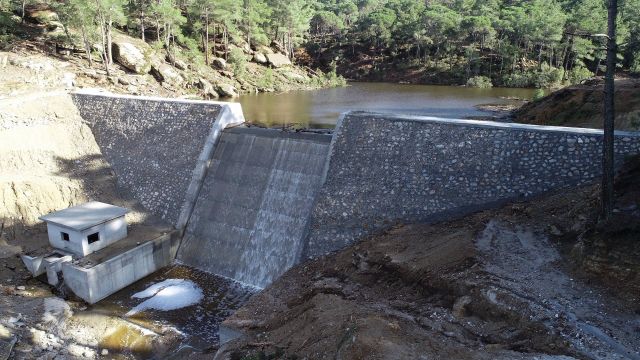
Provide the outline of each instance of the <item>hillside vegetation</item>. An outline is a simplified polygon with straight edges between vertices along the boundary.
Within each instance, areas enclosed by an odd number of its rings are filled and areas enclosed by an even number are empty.
[[[213,21],[223,15],[225,22],[238,20],[227,13],[220,13],[221,8],[211,9],[215,4],[162,2],[145,4],[135,2],[113,1],[79,1],[0,1],[0,67],[7,77],[3,83],[17,85],[21,81],[12,81],[13,75],[6,66],[15,66],[29,69],[33,73],[22,83],[38,82],[41,74],[55,68],[68,73],[63,81],[65,86],[90,86],[134,94],[211,98],[234,97],[242,93],[268,92],[318,88],[344,85],[344,80],[333,72],[325,73],[293,64],[290,50],[277,41],[252,41],[233,22],[224,26]],[[201,19],[210,24],[203,31]]]
[[[256,75],[244,70],[246,61],[274,65],[291,62],[337,72],[352,79],[487,86],[554,88],[576,83],[603,72],[605,54],[602,34],[606,32],[606,2],[599,0],[342,0],[293,0],[284,2],[277,0],[72,0],[68,1],[0,0],[0,39],[5,43],[25,36],[19,25],[30,19],[45,26],[58,46],[68,47],[72,52],[85,52],[88,63],[99,62],[108,74],[118,50],[111,45],[117,30],[149,44],[154,50],[163,50],[172,66],[186,64],[195,68],[208,67],[221,68],[221,60],[228,64],[233,76],[259,89],[269,89],[275,75],[268,73]],[[640,0],[627,0],[620,3],[618,34],[620,72],[640,73]],[[341,84],[335,74],[320,77],[322,86]],[[146,67],[135,67],[134,72],[146,71]],[[270,58],[271,51],[283,55]]]
[[[606,33],[606,1],[594,0],[439,0],[431,1],[409,0],[351,0],[343,1],[321,0],[320,8],[311,21],[312,40],[307,43],[311,63],[327,66],[336,61],[339,74],[355,79],[420,83],[465,85],[471,78],[484,77],[497,86],[551,88],[579,82],[594,75],[603,74],[605,57],[603,37],[591,35]],[[640,73],[640,2],[636,0],[621,1],[618,34],[620,71]],[[486,86],[487,82],[474,79],[469,85],[480,84]]]

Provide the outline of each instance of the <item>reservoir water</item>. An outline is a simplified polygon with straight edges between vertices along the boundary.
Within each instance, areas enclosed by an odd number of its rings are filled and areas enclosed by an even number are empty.
[[[507,104],[517,99],[532,99],[535,90],[506,88],[479,89],[456,86],[411,85],[384,83],[362,83],[354,82],[345,87],[307,91],[294,91],[283,93],[264,93],[241,96],[234,101],[241,102],[247,121],[263,126],[270,127],[292,126],[314,128],[330,128],[334,126],[340,113],[353,110],[360,110],[455,118],[463,118],[488,115],[488,112],[478,110],[475,106],[483,104]]]

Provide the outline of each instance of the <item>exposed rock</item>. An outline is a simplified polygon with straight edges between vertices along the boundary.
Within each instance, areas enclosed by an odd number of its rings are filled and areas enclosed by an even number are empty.
[[[85,346],[76,344],[74,343],[75,344],[70,344],[67,348],[68,351],[70,355],[75,357],[78,358],[95,358],[96,354],[95,350]]]
[[[238,93],[236,89],[232,85],[223,83],[217,83],[215,87],[216,92],[220,94],[223,97],[237,97]]]
[[[183,71],[188,69],[188,64],[183,61],[179,59],[176,59],[175,64],[174,62],[175,67]]]
[[[472,299],[470,296],[465,295],[457,299],[454,304],[452,308],[452,313],[456,318],[460,319],[466,316],[466,307],[471,303]]]
[[[177,68],[184,71],[188,69],[188,64],[182,60],[177,58],[171,54],[166,55],[166,61],[170,63]]]
[[[292,72],[286,72],[282,74],[288,79],[292,81],[297,81],[295,82],[303,83],[307,81],[307,78],[300,74]]]
[[[161,62],[157,62],[152,65],[151,70],[152,75],[160,82],[164,84],[173,85],[178,85],[182,84],[184,80],[177,70],[171,66]]]
[[[277,52],[284,53],[286,54],[287,52],[286,48],[279,42],[277,41],[272,41],[272,43],[270,44],[272,48],[276,49]]]
[[[74,73],[68,72],[66,72],[63,74],[62,83],[67,89],[72,88],[75,86],[76,76]]]
[[[216,68],[221,70],[225,70],[227,67],[227,63],[224,59],[216,57],[212,61],[212,65]]]
[[[200,78],[197,84],[197,86],[201,89],[204,96],[209,99],[216,98],[220,97],[219,96],[219,95],[215,90],[213,86],[210,82],[203,78]]]
[[[143,74],[148,73],[151,69],[151,62],[150,58],[151,48],[147,45],[137,41],[135,41],[122,37],[114,40],[112,48],[114,60],[126,68],[139,74]]]
[[[268,63],[272,65],[273,67],[278,68],[289,65],[291,65],[291,62],[288,57],[280,53],[275,53],[273,54],[267,54],[266,57],[268,61]]]
[[[49,9],[39,7],[30,8],[32,9],[27,8],[25,12],[25,16],[29,19],[39,24],[48,26],[58,22],[59,25],[59,18],[57,13]]]
[[[270,47],[262,45],[257,45],[255,48],[256,52],[259,52],[263,54],[272,54],[274,53],[272,49]]]
[[[263,53],[257,52],[255,52],[253,56],[253,57],[252,61],[261,64],[266,64],[268,61],[266,57]]]

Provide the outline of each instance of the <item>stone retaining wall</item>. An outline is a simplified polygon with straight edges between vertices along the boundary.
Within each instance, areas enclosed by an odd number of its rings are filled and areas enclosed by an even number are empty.
[[[597,130],[540,126],[467,120],[451,120],[423,117],[398,116],[356,112],[345,115],[339,123],[333,140],[326,178],[313,211],[309,235],[303,256],[314,257],[342,248],[365,234],[398,222],[428,221],[466,213],[495,204],[517,199],[523,199],[554,189],[596,182],[601,174],[602,131]],[[632,133],[616,133],[616,159],[618,166],[625,155],[640,152],[640,135]]]
[[[198,162],[203,153],[203,145],[212,133],[214,122],[222,116],[229,104],[217,102],[184,100],[129,96],[104,93],[77,92],[72,94],[73,100],[84,120],[87,121],[103,154],[116,173],[119,187],[127,191],[147,209],[176,226],[185,202],[187,190],[191,185]]]

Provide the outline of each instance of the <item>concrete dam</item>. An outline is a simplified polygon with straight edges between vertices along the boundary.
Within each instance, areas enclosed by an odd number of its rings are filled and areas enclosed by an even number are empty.
[[[77,294],[92,303],[174,261],[258,287],[266,287],[296,263],[341,249],[362,237],[400,222],[433,221],[460,216],[515,200],[528,198],[556,189],[595,182],[600,174],[600,156],[603,135],[601,130],[553,127],[356,112],[343,114],[332,134],[286,131],[243,126],[244,119],[239,104],[77,92],[72,98],[117,177],[119,186],[141,202],[149,212],[162,218],[176,230],[171,235],[135,247],[113,256],[103,256],[99,265],[64,264],[64,279]],[[640,134],[620,132],[616,134],[616,160],[619,164],[627,155],[640,153]]]

